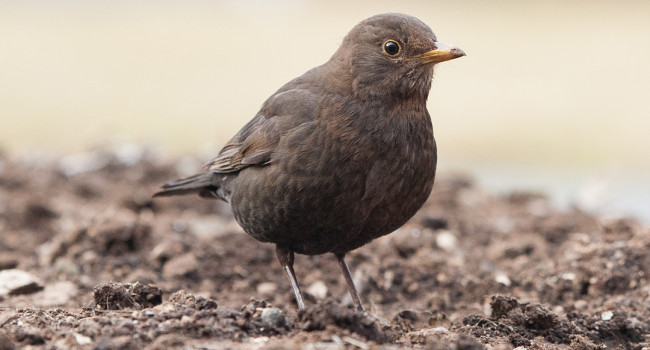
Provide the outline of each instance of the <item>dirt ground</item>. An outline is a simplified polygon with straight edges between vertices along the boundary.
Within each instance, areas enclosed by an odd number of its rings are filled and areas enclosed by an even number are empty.
[[[158,349],[181,348],[218,349],[402,349],[641,349],[650,347],[650,229],[629,218],[596,218],[576,209],[558,213],[541,193],[516,193],[498,197],[475,186],[468,176],[441,173],[426,206],[404,227],[349,254],[348,260],[368,314],[354,312],[334,256],[296,256],[296,271],[309,305],[306,311],[298,313],[289,285],[275,257],[273,246],[252,240],[238,227],[225,204],[196,197],[150,199],[158,184],[199,167],[200,161],[189,158],[166,162],[144,150],[130,152],[102,150],[58,159],[36,155],[17,157],[0,155],[0,349]]]

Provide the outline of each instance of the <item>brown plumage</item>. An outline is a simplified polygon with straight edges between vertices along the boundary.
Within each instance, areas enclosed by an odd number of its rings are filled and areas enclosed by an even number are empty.
[[[266,101],[257,115],[234,136],[200,174],[168,183],[155,196],[198,193],[203,197],[218,198],[230,203],[236,219],[248,234],[259,241],[275,243],[278,257],[293,287],[299,308],[305,307],[293,270],[293,253],[312,255],[331,252],[337,256],[354,302],[359,310],[363,310],[344,259],[346,253],[400,227],[423,205],[433,186],[436,167],[436,146],[426,102],[431,84],[434,64],[465,55],[460,49],[437,41],[432,30],[417,18],[401,14],[383,14],[366,19],[353,28],[328,62],[287,83]]]

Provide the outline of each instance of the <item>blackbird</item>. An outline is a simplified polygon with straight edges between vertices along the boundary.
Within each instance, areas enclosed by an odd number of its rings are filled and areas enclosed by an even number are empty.
[[[328,61],[284,85],[265,102],[256,116],[243,127],[204,168],[199,174],[167,183],[153,196],[164,196],[197,193],[202,197],[221,199],[230,204],[236,220],[250,236],[260,241],[275,243],[277,257],[291,283],[299,310],[306,306],[294,273],[294,253],[310,255],[332,253],[336,256],[355,306],[360,311],[364,310],[344,258],[346,253],[397,229],[416,213],[430,194],[434,181],[437,153],[430,117],[426,105],[435,64],[466,55],[461,49],[438,41],[430,28],[417,18],[402,14],[380,14],[360,22],[345,36],[340,47]]]

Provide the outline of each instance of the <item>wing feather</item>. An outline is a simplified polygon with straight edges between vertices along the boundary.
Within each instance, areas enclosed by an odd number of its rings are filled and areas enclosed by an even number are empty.
[[[273,154],[282,137],[298,126],[313,121],[315,113],[316,95],[306,89],[299,89],[281,90],[268,99],[258,114],[248,123],[223,147],[218,156],[204,166],[204,170],[217,173],[230,173],[239,171],[245,167],[254,166],[264,166],[272,161]]]

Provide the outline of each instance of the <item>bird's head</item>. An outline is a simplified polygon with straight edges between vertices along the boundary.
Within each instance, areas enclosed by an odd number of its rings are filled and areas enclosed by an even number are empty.
[[[369,18],[361,22],[352,29],[344,39],[340,47],[327,64],[342,78],[354,95],[361,99],[382,99],[418,97],[426,100],[431,85],[433,66],[438,63],[466,55],[461,49],[452,45],[439,42],[430,28],[416,17],[400,14],[381,14]]]

